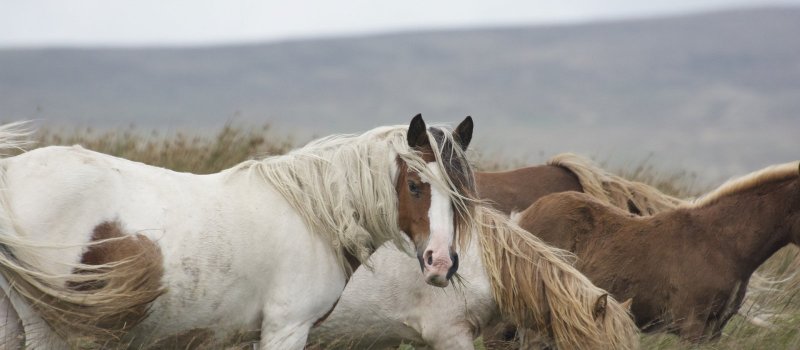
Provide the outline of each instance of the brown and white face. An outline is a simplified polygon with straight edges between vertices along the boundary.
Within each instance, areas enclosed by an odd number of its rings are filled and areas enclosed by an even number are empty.
[[[414,244],[426,283],[444,288],[458,267],[458,256],[455,250],[455,244],[461,215],[456,215],[450,194],[444,189],[439,188],[431,179],[410,169],[401,160],[396,186],[399,203],[399,213],[398,222],[401,230],[406,233]],[[425,124],[419,114],[410,123],[408,134],[408,145],[419,152],[433,175],[443,178],[449,174],[443,174],[438,165],[427,133]],[[466,148],[471,139],[473,123],[468,116],[454,131],[454,140],[458,140],[458,147]],[[454,152],[440,152],[448,156],[454,156]],[[456,164],[467,164],[465,159]],[[454,164],[446,160],[445,164]]]

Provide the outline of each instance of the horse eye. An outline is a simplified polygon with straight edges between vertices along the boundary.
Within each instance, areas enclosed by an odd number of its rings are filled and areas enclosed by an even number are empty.
[[[408,181],[409,190],[415,197],[419,197],[420,195],[420,190],[418,186],[412,181]]]

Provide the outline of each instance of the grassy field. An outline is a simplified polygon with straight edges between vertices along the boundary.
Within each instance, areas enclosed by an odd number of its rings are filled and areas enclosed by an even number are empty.
[[[214,136],[197,136],[178,133],[168,135],[132,129],[99,132],[87,129],[67,131],[42,130],[33,135],[36,142],[31,148],[49,145],[64,145],[81,144],[86,148],[178,171],[187,171],[197,173],[212,173],[231,166],[244,160],[283,153],[297,145],[291,137],[277,134],[268,125],[256,129],[226,125]],[[721,339],[716,342],[695,346],[678,341],[676,337],[665,335],[647,335],[642,337],[643,349],[795,349],[800,348],[800,301],[795,291],[795,286],[772,285],[778,290],[760,292],[753,300],[758,306],[780,314],[769,319],[773,326],[767,327],[755,326],[737,314],[727,326]],[[707,189],[694,188],[695,175],[678,170],[672,173],[659,172],[646,163],[615,171],[620,175],[654,185],[668,193],[684,197],[696,195]],[[765,276],[775,279],[785,278],[798,269],[797,248],[789,247],[772,257],[759,271]],[[477,158],[477,167],[484,169],[499,169],[516,167],[525,165],[494,159],[490,161]],[[744,305],[743,310],[755,309],[755,305]],[[482,341],[478,340],[478,348],[485,348]],[[753,314],[761,314],[765,311],[754,310]]]

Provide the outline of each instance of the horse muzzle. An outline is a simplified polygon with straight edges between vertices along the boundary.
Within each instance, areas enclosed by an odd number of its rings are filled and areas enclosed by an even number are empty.
[[[457,271],[459,263],[459,259],[458,254],[454,253],[447,254],[443,256],[437,256],[431,251],[429,250],[422,254],[417,255],[420,266],[426,282],[431,285],[439,287],[444,287],[448,286],[450,280]]]

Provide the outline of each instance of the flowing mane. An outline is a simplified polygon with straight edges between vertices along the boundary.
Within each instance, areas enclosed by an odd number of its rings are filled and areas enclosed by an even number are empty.
[[[549,159],[546,164],[562,167],[567,169],[577,176],[584,192],[603,202],[619,208],[635,208],[643,215],[651,215],[666,210],[672,209],[684,203],[684,200],[662,193],[653,187],[640,182],[631,181],[610,173],[596,165],[586,158],[572,153],[561,153]]]
[[[789,163],[774,165],[765,168],[740,177],[729,180],[716,189],[697,199],[684,205],[684,207],[691,208],[703,207],[714,203],[723,197],[751,189],[765,183],[782,181],[798,177],[800,164],[797,160]]]
[[[272,185],[300,214],[306,223],[317,233],[325,236],[337,250],[342,266],[346,267],[344,251],[348,252],[365,264],[371,253],[386,241],[392,241],[403,250],[405,246],[398,226],[397,203],[394,180],[390,173],[396,172],[398,159],[449,195],[456,209],[456,214],[466,219],[458,220],[468,226],[474,205],[474,182],[470,166],[461,163],[466,157],[460,147],[451,147],[454,141],[451,132],[434,129],[436,135],[429,129],[428,136],[435,154],[440,174],[446,174],[445,179],[436,176],[419,154],[409,147],[406,138],[408,126],[390,126],[377,128],[360,135],[333,135],[316,140],[285,155],[244,162],[234,168],[232,173],[246,172],[258,176]],[[462,248],[469,234],[459,234],[458,239]],[[469,227],[462,227],[459,232],[469,232]]]
[[[550,247],[538,238],[521,228],[493,208],[479,207],[476,211],[475,219],[482,250],[482,259],[491,283],[494,297],[502,313],[520,327],[550,331],[557,348],[578,349],[619,349],[634,348],[638,342],[636,327],[628,313],[619,303],[610,299],[604,321],[597,322],[593,316],[593,310],[598,299],[607,292],[595,286],[570,264],[575,260],[574,255],[564,250]]]

